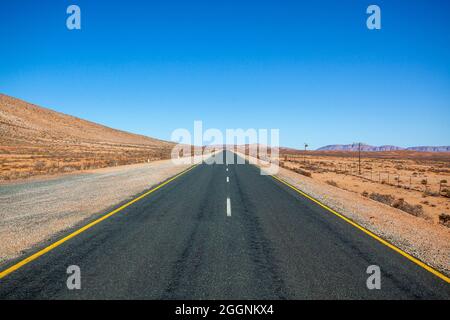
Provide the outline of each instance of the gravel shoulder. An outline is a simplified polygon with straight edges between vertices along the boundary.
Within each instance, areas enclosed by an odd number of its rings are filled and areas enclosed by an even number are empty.
[[[18,257],[27,250],[47,241],[59,233],[69,229],[97,214],[102,213],[109,208],[127,200],[149,188],[188,168],[191,164],[174,165],[171,160],[162,160],[149,163],[99,169],[48,179],[34,180],[26,182],[4,184],[0,186],[0,265],[10,260]]]

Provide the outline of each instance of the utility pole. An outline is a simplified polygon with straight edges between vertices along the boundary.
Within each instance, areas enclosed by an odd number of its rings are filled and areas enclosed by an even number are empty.
[[[359,175],[361,175],[361,142],[358,143],[359,159]]]
[[[304,162],[306,165],[306,150],[308,146],[308,144],[306,143],[304,143],[304,152],[305,150],[304,157]]]
[[[356,143],[353,143],[353,146],[357,144],[358,146],[358,170],[360,176],[361,174],[361,149],[362,143],[360,142]]]

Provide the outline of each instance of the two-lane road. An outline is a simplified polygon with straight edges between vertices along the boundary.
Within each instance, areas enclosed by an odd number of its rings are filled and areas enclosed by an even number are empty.
[[[150,194],[15,271],[0,280],[0,298],[39,299],[118,299],[334,299],[379,299],[450,298],[450,285],[432,274],[271,177],[259,175],[259,169],[251,165],[201,164]],[[79,291],[66,289],[67,269],[71,265],[80,266],[82,287]],[[381,269],[381,290],[369,290],[366,285],[367,276],[366,270],[369,265],[378,265]]]

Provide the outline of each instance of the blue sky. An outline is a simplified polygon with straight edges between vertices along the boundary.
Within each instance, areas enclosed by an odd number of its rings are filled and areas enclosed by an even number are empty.
[[[202,120],[206,128],[280,128],[281,145],[300,148],[307,141],[313,149],[328,144],[362,141],[373,145],[392,144],[401,146],[450,144],[450,2],[418,0],[365,1],[361,0],[319,1],[236,1],[185,1],[163,0],[159,1],[13,0],[0,2],[0,92],[56,110],[113,127],[167,140],[175,128],[193,129],[193,120]],[[372,32],[366,28],[366,7],[371,4],[379,4],[382,15],[382,30]],[[69,31],[66,27],[66,9],[72,3],[81,7],[82,31]]]

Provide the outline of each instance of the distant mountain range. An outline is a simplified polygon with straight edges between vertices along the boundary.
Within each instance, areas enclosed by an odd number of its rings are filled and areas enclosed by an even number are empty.
[[[394,151],[405,150],[423,152],[450,152],[450,146],[420,146],[403,148],[401,147],[390,145],[377,146],[373,146],[365,144],[361,144],[361,151],[377,152],[378,151]],[[316,149],[319,151],[358,151],[358,144],[352,144],[342,145],[336,144],[338,145],[329,145]]]

